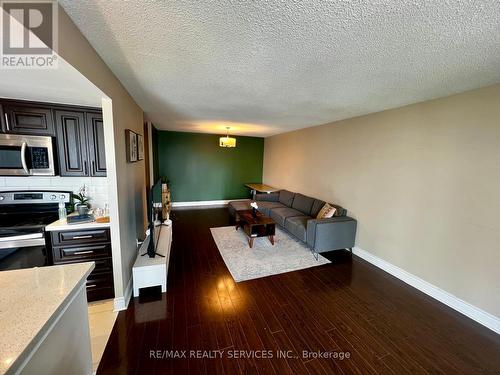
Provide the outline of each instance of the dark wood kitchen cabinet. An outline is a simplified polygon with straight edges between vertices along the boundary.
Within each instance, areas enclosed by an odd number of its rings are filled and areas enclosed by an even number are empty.
[[[106,176],[106,169],[103,121],[100,113],[73,111],[63,111],[57,110],[55,111],[59,166],[59,174],[62,176],[92,176],[99,177]]]
[[[109,228],[93,228],[89,229],[69,230],[54,231],[50,232],[51,253],[54,264],[63,264],[95,261],[95,268],[89,276],[88,275],[86,288],[88,301],[93,301],[112,298],[114,297],[114,287],[112,258],[110,236],[110,232]]]
[[[49,136],[55,136],[55,130],[52,109],[48,106],[38,106],[31,104],[13,103],[3,104],[3,130],[5,133]]]
[[[106,160],[104,136],[104,129],[102,115],[101,113],[96,113],[86,112],[86,126],[88,141],[88,147],[91,176],[101,177],[106,175]]]
[[[106,160],[102,112],[97,108],[34,102],[0,98],[0,133],[5,133],[48,136],[53,137],[56,145],[55,150],[59,175],[73,177],[89,176],[102,177],[106,176]]]
[[[59,111],[55,110],[56,124],[56,136],[59,164],[59,174],[62,176],[89,176],[89,164],[87,150],[87,145],[85,123],[85,116],[84,112],[68,111]]]

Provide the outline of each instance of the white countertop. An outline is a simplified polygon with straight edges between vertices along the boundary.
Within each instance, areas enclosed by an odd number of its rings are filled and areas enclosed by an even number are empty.
[[[93,262],[82,263],[6,271],[0,272],[0,374],[7,372],[12,365],[20,363],[25,355],[41,338],[52,322],[79,287],[84,282],[95,266]]]
[[[94,222],[74,224],[69,224],[64,220],[58,220],[46,226],[45,227],[45,231],[52,231],[75,230],[87,229],[102,228],[109,228],[111,223],[102,223]]]

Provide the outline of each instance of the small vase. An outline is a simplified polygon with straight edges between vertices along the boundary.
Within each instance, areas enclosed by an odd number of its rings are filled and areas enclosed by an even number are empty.
[[[85,215],[87,214],[89,210],[88,206],[84,205],[78,205],[77,208],[78,214],[81,215]]]

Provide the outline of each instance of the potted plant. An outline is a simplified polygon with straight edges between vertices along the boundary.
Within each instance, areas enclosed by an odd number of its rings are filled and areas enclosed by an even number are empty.
[[[81,191],[77,194],[72,194],[72,195],[74,202],[74,209],[76,209],[77,210],[79,215],[84,215],[88,213],[90,206],[90,202],[89,204],[90,199],[87,194],[87,189],[85,185],[79,190]]]

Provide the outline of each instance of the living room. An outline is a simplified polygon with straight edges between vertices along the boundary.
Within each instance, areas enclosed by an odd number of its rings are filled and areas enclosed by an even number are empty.
[[[85,105],[85,97],[102,112],[108,176],[79,180],[95,183],[94,192],[110,203],[109,244],[113,288],[106,337],[101,339],[102,351],[95,357],[86,314],[91,273],[103,258],[30,269],[38,286],[10,293],[16,271],[0,271],[8,295],[0,301],[0,316],[5,323],[11,302],[21,300],[19,320],[29,315],[38,319],[18,326],[26,335],[16,335],[7,323],[1,325],[0,372],[60,374],[69,368],[73,374],[261,374],[415,374],[438,373],[496,374],[500,372],[499,222],[500,198],[500,6],[494,2],[453,1],[441,3],[315,1],[311,2],[127,2],[92,0],[77,2],[61,0],[58,6],[59,69],[1,69],[3,108],[9,100],[46,101],[56,106]],[[44,299],[33,297],[38,288],[72,282],[68,267],[87,267],[78,278],[78,299],[64,298],[62,285]],[[52,188],[66,177],[17,177],[0,174],[0,190],[34,188],[27,181],[47,181]],[[0,131],[6,140],[12,132],[8,116]],[[138,135],[144,142],[144,160],[138,158]],[[73,305],[48,309],[56,299]],[[62,242],[54,248],[83,250]],[[71,77],[72,91],[64,86]]]

